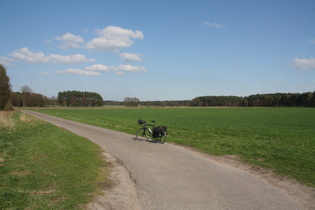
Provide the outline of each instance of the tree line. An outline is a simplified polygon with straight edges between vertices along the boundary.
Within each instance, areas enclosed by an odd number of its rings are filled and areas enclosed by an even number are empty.
[[[124,101],[108,101],[110,100],[104,101],[104,105],[109,106],[118,106],[137,107],[148,107],[152,106],[163,107],[173,107],[186,106],[190,106],[190,104],[191,100],[183,100],[165,101],[141,101],[137,98],[134,99],[136,100],[127,100],[131,98],[127,97]]]
[[[211,106],[229,106],[252,107],[315,107],[315,90],[314,92],[296,93],[285,93],[263,94],[259,94],[251,95],[246,97],[230,96],[202,96],[194,98],[190,103],[190,106],[202,106],[206,107]]]
[[[200,106],[206,107],[211,106],[225,106],[256,107],[315,107],[315,92],[295,93],[284,93],[262,94],[257,94],[244,97],[232,96],[203,96],[197,97],[191,100],[167,101],[141,101],[137,98],[133,98],[127,97],[123,102],[113,101],[103,101],[103,98],[98,93],[82,91],[66,91],[58,93],[58,98],[54,97],[50,98],[38,93],[34,93],[28,86],[21,86],[21,92],[12,92],[11,89],[10,78],[7,76],[5,67],[0,64],[0,110],[10,110],[14,107],[42,107],[55,105],[73,107],[96,107],[106,105],[121,105],[133,107],[140,106]]]
[[[211,106],[240,106],[241,103],[243,99],[242,97],[232,96],[199,96],[201,97],[197,97],[191,100],[190,105],[191,106],[202,106],[206,107]]]
[[[154,106],[169,107],[173,107],[186,106],[190,106],[190,102],[192,101],[188,100],[172,100],[168,101],[169,100],[165,101],[143,101],[141,102],[141,106]]]
[[[140,99],[135,97],[126,97],[123,102],[123,106],[124,105],[128,107],[137,107],[140,103]]]
[[[42,107],[53,104],[55,100],[49,99],[45,96],[37,93],[33,93],[33,91],[27,86],[22,86],[21,88],[21,92],[12,92],[11,88],[10,79],[7,74],[6,71],[5,67],[1,64],[0,65],[0,110],[12,110],[14,106],[15,107]]]
[[[43,107],[47,106],[51,104],[50,102],[51,102],[47,97],[42,95],[43,94],[33,93],[14,92],[12,94],[12,103],[14,107]]]
[[[257,106],[268,107],[315,107],[315,90],[314,92],[296,93],[286,93],[264,94],[258,94],[249,96],[244,98],[242,106],[248,106],[253,107]]]
[[[57,97],[58,104],[61,106],[74,107],[96,107],[103,106],[103,99],[100,95],[100,94],[94,92],[80,91],[64,91],[58,93],[58,99]]]

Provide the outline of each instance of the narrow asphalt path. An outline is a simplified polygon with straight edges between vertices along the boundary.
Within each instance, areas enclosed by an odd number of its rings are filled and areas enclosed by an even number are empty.
[[[58,118],[34,112],[24,111],[42,119],[86,138],[101,146],[107,152],[116,158],[126,167],[135,183],[142,208],[146,210],[157,209],[184,209],[186,210],[191,209],[195,210],[200,209],[213,209],[217,210],[224,209],[266,209],[271,210],[288,209],[303,209],[300,203],[284,191],[270,184],[265,180],[259,177],[241,169],[217,162],[208,158],[203,155],[185,148],[167,143],[163,144],[152,143],[144,141],[134,141],[134,136],[102,128]]]

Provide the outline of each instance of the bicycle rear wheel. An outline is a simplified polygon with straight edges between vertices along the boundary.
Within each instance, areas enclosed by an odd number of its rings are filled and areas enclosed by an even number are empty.
[[[162,136],[163,140],[162,139],[163,143],[163,145],[166,141],[166,133],[163,138]]]
[[[159,135],[155,137],[154,140],[158,141],[162,144],[164,144],[166,140],[166,136],[167,132],[163,130],[162,129],[163,132],[159,134],[157,134]]]
[[[146,128],[141,128],[137,131],[136,135],[136,139],[139,140],[147,140],[151,138],[152,137],[152,133]]]
[[[159,138],[159,140],[163,145],[165,143],[166,139],[166,132],[164,135]]]

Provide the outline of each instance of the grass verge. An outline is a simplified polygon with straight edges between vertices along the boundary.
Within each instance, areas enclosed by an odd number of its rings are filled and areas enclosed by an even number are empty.
[[[25,114],[18,112],[0,112],[0,209],[78,209],[82,205],[89,202],[92,198],[109,184],[109,181],[105,178],[107,173],[106,163],[103,158],[101,148],[88,140],[73,134],[69,132]]]

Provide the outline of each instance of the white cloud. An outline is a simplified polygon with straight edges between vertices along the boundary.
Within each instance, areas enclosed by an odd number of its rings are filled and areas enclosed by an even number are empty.
[[[119,66],[114,68],[114,71],[119,74],[121,74],[125,72],[129,72],[136,73],[146,72],[146,68],[142,66],[138,66],[126,65],[119,65]]]
[[[310,39],[310,43],[313,44],[315,44],[315,38],[311,38],[313,39]]]
[[[62,42],[62,45],[58,46],[63,49],[74,48],[79,48],[81,47],[80,43],[84,43],[84,39],[80,36],[77,36],[70,33],[67,33],[63,35],[58,37],[55,37],[55,39]]]
[[[93,62],[96,61],[92,58],[87,58],[83,55],[79,54],[63,56],[64,55],[53,54],[47,55],[49,56],[44,55],[44,53],[40,52],[39,53],[35,53],[31,51],[27,48],[22,48],[16,51],[15,51],[11,54],[10,55],[15,58],[18,59],[31,63],[44,63],[65,64],[72,64],[89,62]]]
[[[205,22],[204,24],[209,27],[218,28],[223,28],[223,26],[222,25],[217,23],[213,23]]]
[[[126,72],[137,73],[146,72],[146,68],[142,66],[122,65],[116,66],[118,67],[112,66],[108,66],[100,64],[95,64],[91,66],[87,66],[83,69],[76,69],[70,68],[66,70],[62,71],[58,71],[55,73],[60,74],[74,74],[86,76],[99,76],[101,75],[100,72],[114,72],[117,74],[123,74]]]
[[[82,63],[89,62],[93,62],[96,60],[92,59],[89,59],[85,57],[86,56],[79,54],[65,56],[61,55],[59,55],[52,54],[48,56],[48,60],[53,63],[67,64]]]
[[[146,68],[142,66],[125,65],[113,66],[108,66],[100,64],[93,64],[95,65],[85,67],[86,70],[95,71],[106,72],[113,71],[118,74],[122,74],[125,72],[137,73],[146,72]]]
[[[101,74],[98,72],[87,70],[77,69],[69,68],[69,69],[62,71],[57,71],[57,74],[73,74],[87,76],[98,76]]]
[[[120,56],[121,57],[123,58],[125,62],[141,61],[142,61],[141,57],[143,57],[139,54],[127,53],[121,53]]]
[[[76,36],[70,33],[67,33],[59,37],[55,37],[56,40],[65,41],[75,42],[80,43],[84,42],[83,38],[80,36]]]
[[[14,62],[17,62],[15,60],[7,57],[0,56],[0,64],[2,64],[6,66],[10,66],[14,65]]]
[[[305,70],[315,70],[315,58],[306,59],[302,59],[295,58],[292,62],[292,66],[293,66],[298,70],[304,71]]]
[[[87,70],[94,71],[105,71],[103,72],[109,71],[113,69],[113,67],[100,64],[95,64],[91,66],[85,67]]]
[[[94,49],[102,51],[106,51],[117,52],[120,48],[133,46],[132,45],[133,43],[132,39],[143,39],[144,37],[142,32],[137,30],[135,31],[127,29],[125,29],[115,26],[109,26],[101,30],[97,30],[99,37],[96,38],[88,42],[86,46],[89,49]]]

